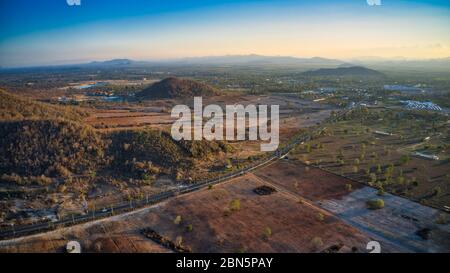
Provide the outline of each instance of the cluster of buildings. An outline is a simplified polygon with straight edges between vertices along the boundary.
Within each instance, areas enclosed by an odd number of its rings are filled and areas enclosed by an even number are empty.
[[[435,104],[431,102],[422,102],[410,100],[406,100],[408,101],[401,101],[405,106],[406,108],[413,109],[427,110],[438,111],[442,111],[442,108],[436,104]]]
[[[414,93],[424,93],[425,91],[422,87],[421,89],[421,85],[412,86],[396,85],[384,85],[384,89],[390,91],[396,91]]]
[[[77,94],[75,95],[58,97],[58,101],[64,103],[80,102],[93,101],[116,102],[122,100],[122,98],[118,96],[100,95],[91,95]]]

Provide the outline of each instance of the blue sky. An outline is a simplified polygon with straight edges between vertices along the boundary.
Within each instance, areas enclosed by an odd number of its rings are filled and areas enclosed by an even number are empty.
[[[65,0],[0,0],[0,66],[19,66],[66,63],[115,58],[152,59],[165,59],[195,56],[237,54],[292,55],[305,57],[318,56],[348,59],[363,56],[395,57],[400,55],[410,58],[431,58],[446,57],[450,55],[450,4],[446,1],[416,1],[382,0],[382,6],[369,6],[365,0],[295,0],[224,1],[212,0],[155,1],[147,0],[81,0],[81,6],[69,6]]]

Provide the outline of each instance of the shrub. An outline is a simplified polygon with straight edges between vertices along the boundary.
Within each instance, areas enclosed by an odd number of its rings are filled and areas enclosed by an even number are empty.
[[[230,204],[229,208],[231,211],[235,211],[240,210],[240,200],[238,199],[234,199],[236,200],[232,200]]]
[[[176,216],[176,218],[174,219],[174,223],[175,225],[179,225],[181,223],[182,219],[180,215]]]
[[[346,183],[346,190],[348,191],[352,191],[352,184],[348,183],[347,185]]]
[[[396,180],[398,180],[396,182],[400,185],[404,184],[405,182],[405,178],[402,176],[398,176]]]
[[[177,236],[175,240],[175,245],[179,247],[183,247],[183,237],[181,236]]]
[[[224,214],[224,216],[228,216],[232,213],[231,212],[230,208],[226,207],[225,207],[223,212]]]
[[[266,227],[264,231],[264,236],[265,238],[269,238],[272,234],[272,231],[270,227]]]
[[[442,193],[442,189],[438,186],[433,189],[433,194],[434,196],[438,196]]]
[[[410,159],[409,155],[402,155],[400,159],[400,164],[404,165],[405,164],[409,162],[410,160]]]
[[[311,242],[314,248],[314,249],[318,250],[323,246],[323,242],[321,238],[319,237],[314,237]]]
[[[317,218],[319,221],[324,221],[325,217],[322,213],[318,213]]]
[[[382,169],[380,164],[377,164],[376,168],[376,172],[379,174],[383,173],[382,172]]]
[[[366,202],[368,209],[375,210],[383,208],[384,206],[385,205],[383,200],[381,199],[373,199],[375,200],[370,200]]]
[[[311,145],[310,144],[306,144],[305,146],[305,150],[307,153],[311,153]]]
[[[192,232],[193,228],[194,227],[190,224],[186,226],[186,231],[188,232]]]

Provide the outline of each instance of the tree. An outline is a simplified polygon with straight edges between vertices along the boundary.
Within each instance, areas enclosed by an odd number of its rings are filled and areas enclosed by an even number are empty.
[[[323,220],[324,222],[325,217],[322,213],[318,213],[317,218],[318,220],[322,222]]]
[[[179,225],[181,223],[182,219],[180,215],[176,216],[176,218],[174,219],[174,223],[175,225]]]
[[[194,227],[190,224],[186,226],[186,231],[188,232],[192,232],[193,228]]]
[[[375,173],[371,173],[369,174],[370,180],[370,182],[375,183],[377,181],[377,177]]]
[[[385,204],[383,200],[381,199],[373,199],[375,200],[370,200],[366,202],[368,209],[375,210],[383,208]]]
[[[240,201],[239,199],[235,199],[231,201],[230,204],[229,209],[232,211],[236,211],[240,210]]]
[[[314,237],[311,241],[312,244],[315,250],[319,250],[323,245],[323,242],[321,238],[319,237]]]
[[[181,236],[177,236],[175,240],[175,245],[180,248],[183,247],[183,237]]]
[[[382,172],[382,169],[380,164],[377,164],[376,168],[376,172],[379,174],[383,173]]]
[[[310,144],[306,144],[305,146],[305,150],[307,153],[311,153],[311,145]]]
[[[436,186],[433,190],[433,194],[434,196],[438,196],[442,193],[442,189],[438,186]]]
[[[347,185],[346,183],[346,190],[348,191],[352,191],[352,184],[348,183]]]
[[[410,156],[408,155],[402,155],[400,159],[400,164],[405,165],[403,164],[407,164],[410,160]]]
[[[272,234],[272,231],[270,227],[266,227],[264,231],[264,237],[268,239]]]

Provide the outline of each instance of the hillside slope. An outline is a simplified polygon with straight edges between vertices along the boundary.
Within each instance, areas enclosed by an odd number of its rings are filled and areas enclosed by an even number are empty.
[[[50,120],[23,120],[21,121],[6,121],[0,122],[0,172],[8,174],[31,175],[62,175],[68,171],[75,173],[86,173],[95,170],[103,159],[104,149],[104,144],[102,140],[95,132],[92,128],[74,122]]]
[[[11,120],[34,119],[63,119],[77,121],[81,121],[83,117],[87,114],[79,109],[68,106],[60,106],[38,102],[30,99],[17,96],[0,89],[0,121]]]

